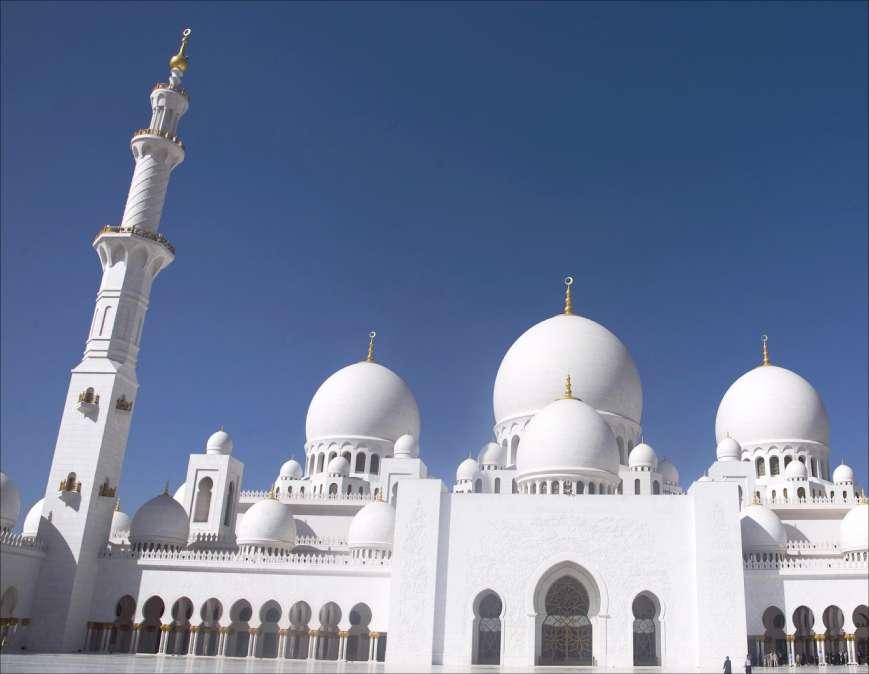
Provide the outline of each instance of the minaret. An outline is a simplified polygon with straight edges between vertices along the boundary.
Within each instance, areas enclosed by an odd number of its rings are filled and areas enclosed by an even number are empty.
[[[152,115],[149,127],[134,132],[130,147],[136,163],[122,223],[99,230],[93,244],[102,265],[102,278],[83,358],[72,372],[45,494],[42,524],[38,535],[47,543],[47,553],[40,572],[32,613],[34,617],[31,643],[39,650],[74,652],[83,646],[97,576],[99,551],[106,545],[138,387],[136,365],[152,282],[158,273],[174,260],[174,249],[158,230],[170,173],[185,158],[184,148],[177,135],[177,123],[188,107],[188,97],[180,82],[188,66],[186,53],[190,30],[183,31],[180,49],[171,59],[169,82],[155,85],[150,96]]]

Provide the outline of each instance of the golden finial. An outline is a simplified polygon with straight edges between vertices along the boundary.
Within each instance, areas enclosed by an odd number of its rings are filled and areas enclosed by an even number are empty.
[[[563,396],[564,399],[574,399],[571,383],[571,378],[569,374],[568,374],[565,379],[564,389]]]
[[[565,315],[572,315],[572,296],[571,287],[574,281],[574,279],[571,275],[564,278],[565,291],[564,312]]]
[[[765,333],[762,337],[762,365],[766,366],[770,364],[768,346],[768,337]]]
[[[273,485],[268,492],[267,497],[267,498],[275,500],[277,499],[277,497],[275,493],[275,489],[274,485]]]
[[[761,505],[760,497],[756,494],[755,494],[752,499],[751,504],[754,505]]]
[[[864,493],[859,496],[857,500],[858,504],[869,504],[869,498],[866,497],[865,493]]]
[[[189,38],[192,32],[190,28],[187,28],[182,31],[181,43],[178,52],[170,58],[169,65],[171,71],[176,69],[183,73],[188,69],[188,59],[186,54]]]
[[[369,333],[369,339],[368,350],[366,358],[366,362],[374,362],[374,341],[377,333],[374,330]]]

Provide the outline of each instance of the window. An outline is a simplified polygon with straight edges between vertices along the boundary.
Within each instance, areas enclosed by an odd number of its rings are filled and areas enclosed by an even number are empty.
[[[758,477],[762,477],[766,474],[764,458],[759,456],[756,460],[756,473]]]
[[[500,599],[494,592],[486,591],[475,603],[475,616],[474,653],[473,664],[498,665],[500,661],[501,641],[501,625],[500,616],[502,609],[502,603]]]
[[[205,477],[200,480],[198,487],[194,510],[194,522],[207,522],[209,517],[210,507],[212,494],[213,482],[210,477]]]
[[[780,474],[779,465],[779,458],[776,456],[772,456],[769,460],[770,471],[770,475],[774,476]]]
[[[494,493],[500,493],[500,478],[495,478],[494,483]]]
[[[482,491],[482,480],[479,478],[477,478],[474,483],[474,492],[477,493],[481,493]]]
[[[365,461],[366,457],[365,453],[361,451],[357,453],[355,461],[355,472],[361,473],[365,471]]]
[[[634,494],[638,496],[641,492],[641,487],[640,480],[635,478],[634,483]]]
[[[660,494],[660,485],[659,483],[656,479],[652,484],[652,492],[655,496]]]
[[[234,502],[234,484],[230,482],[227,492],[223,522],[224,526],[229,526]],[[276,491],[276,495],[279,495],[280,488],[278,487]]]
[[[376,454],[372,454],[370,461],[370,473],[374,475],[379,474],[379,469],[380,457]]]

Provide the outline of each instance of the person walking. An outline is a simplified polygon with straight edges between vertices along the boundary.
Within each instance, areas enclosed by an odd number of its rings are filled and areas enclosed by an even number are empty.
[[[729,656],[726,656],[723,665],[723,674],[732,674],[732,667],[731,662]]]
[[[745,674],[751,674],[752,670],[752,661],[749,653],[748,655],[747,653],[744,664],[745,670]]]

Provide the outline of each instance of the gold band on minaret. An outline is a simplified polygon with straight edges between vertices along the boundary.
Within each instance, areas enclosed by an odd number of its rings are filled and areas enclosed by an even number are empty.
[[[571,287],[575,279],[571,276],[568,276],[564,278],[565,291],[564,310],[563,314],[568,315],[572,315],[572,296]]]
[[[367,354],[366,358],[366,362],[374,362],[374,342],[376,335],[376,331],[371,331],[369,334],[369,341]]]
[[[765,333],[762,337],[762,366],[770,365],[769,353],[768,348],[768,337]]]
[[[565,379],[563,397],[565,399],[573,399],[574,397],[572,392],[572,388],[571,379],[570,375],[568,374]]]
[[[189,38],[192,32],[190,28],[187,28],[182,31],[181,43],[178,52],[170,58],[169,65],[170,69],[177,69],[183,73],[187,70],[189,63],[186,53],[188,45]]]

